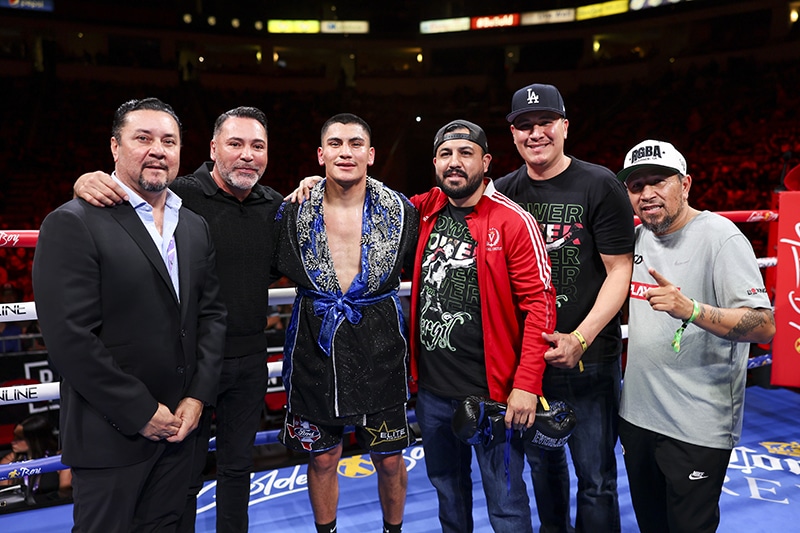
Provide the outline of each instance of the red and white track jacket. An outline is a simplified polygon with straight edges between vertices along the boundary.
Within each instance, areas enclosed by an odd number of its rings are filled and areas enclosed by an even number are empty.
[[[542,336],[542,332],[552,333],[556,323],[555,290],[551,283],[551,266],[540,229],[534,217],[509,198],[496,191],[491,179],[484,179],[487,186],[482,197],[466,219],[471,234],[478,245],[476,265],[481,304],[484,348],[490,398],[505,403],[513,387],[538,395],[542,395],[542,378],[545,367],[544,354],[548,347]],[[447,206],[448,198],[438,186],[427,193],[415,196],[410,199],[420,213],[420,226],[412,286],[419,287],[425,246],[440,212]],[[411,371],[413,379],[418,380],[419,334],[419,291],[412,289],[410,312]]]

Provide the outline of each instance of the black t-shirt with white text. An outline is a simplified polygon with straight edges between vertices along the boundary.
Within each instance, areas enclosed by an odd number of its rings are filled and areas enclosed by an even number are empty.
[[[633,211],[625,188],[607,168],[582,161],[573,157],[569,166],[560,174],[547,180],[534,180],[529,177],[525,166],[495,181],[496,188],[532,214],[540,225],[552,265],[552,281],[556,291],[557,331],[568,332],[574,330],[589,313],[606,278],[606,270],[600,254],[615,255],[631,253],[633,249]],[[586,362],[617,359],[622,350],[619,312],[595,339],[582,359]]]
[[[433,393],[446,398],[462,399],[469,395],[488,395],[488,391],[482,334],[481,309],[476,267],[477,245],[470,233],[465,219],[473,208],[459,208],[449,205],[440,214],[426,245],[423,258],[419,305],[421,354],[419,364],[419,385]]]

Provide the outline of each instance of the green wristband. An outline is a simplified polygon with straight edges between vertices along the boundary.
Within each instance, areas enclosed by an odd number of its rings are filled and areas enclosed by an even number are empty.
[[[672,341],[673,350],[677,353],[680,351],[680,342],[683,334],[687,326],[691,323],[696,320],[700,313],[700,304],[694,299],[692,299],[693,306],[693,310],[691,316],[683,322],[676,332]]]

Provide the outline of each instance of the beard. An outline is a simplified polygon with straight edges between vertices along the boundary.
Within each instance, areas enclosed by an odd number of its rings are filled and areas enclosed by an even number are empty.
[[[250,191],[259,180],[259,176],[252,177],[240,177],[231,172],[221,176],[223,180],[230,188],[243,191]]]
[[[157,193],[161,192],[167,188],[169,184],[167,178],[159,182],[155,182],[147,181],[141,173],[138,180],[139,185],[144,191]]]
[[[670,214],[666,214],[661,220],[651,222],[640,216],[640,221],[644,227],[656,235],[663,235],[669,232],[670,228],[675,220],[677,219],[682,212],[686,204],[681,203],[675,212]]]
[[[465,172],[457,169],[446,170],[442,176],[437,175],[437,184],[449,198],[457,199],[461,199],[469,197],[479,188],[483,180],[483,174],[476,174],[472,176],[468,176]],[[457,175],[466,179],[466,183],[461,186],[453,186],[447,185],[445,179],[453,175]]]
[[[266,170],[266,165],[262,168],[249,166],[237,168],[237,163],[227,164],[218,157],[214,164],[214,171],[230,190],[241,191],[250,191],[260,179]],[[254,171],[254,174],[243,172],[244,168]]]

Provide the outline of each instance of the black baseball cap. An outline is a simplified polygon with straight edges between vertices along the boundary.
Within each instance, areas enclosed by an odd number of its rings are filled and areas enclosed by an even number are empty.
[[[512,111],[506,116],[508,123],[513,123],[518,116],[525,113],[533,111],[550,111],[559,115],[563,118],[567,118],[563,99],[559,91],[555,86],[546,84],[531,84],[516,91],[513,96],[512,101]]]
[[[481,147],[484,153],[488,153],[488,142],[487,137],[483,129],[479,126],[471,122],[462,119],[458,119],[452,121],[439,129],[434,139],[434,157],[439,146],[447,141],[455,139],[466,139],[476,144]],[[449,131],[454,129],[467,129],[469,133]]]

